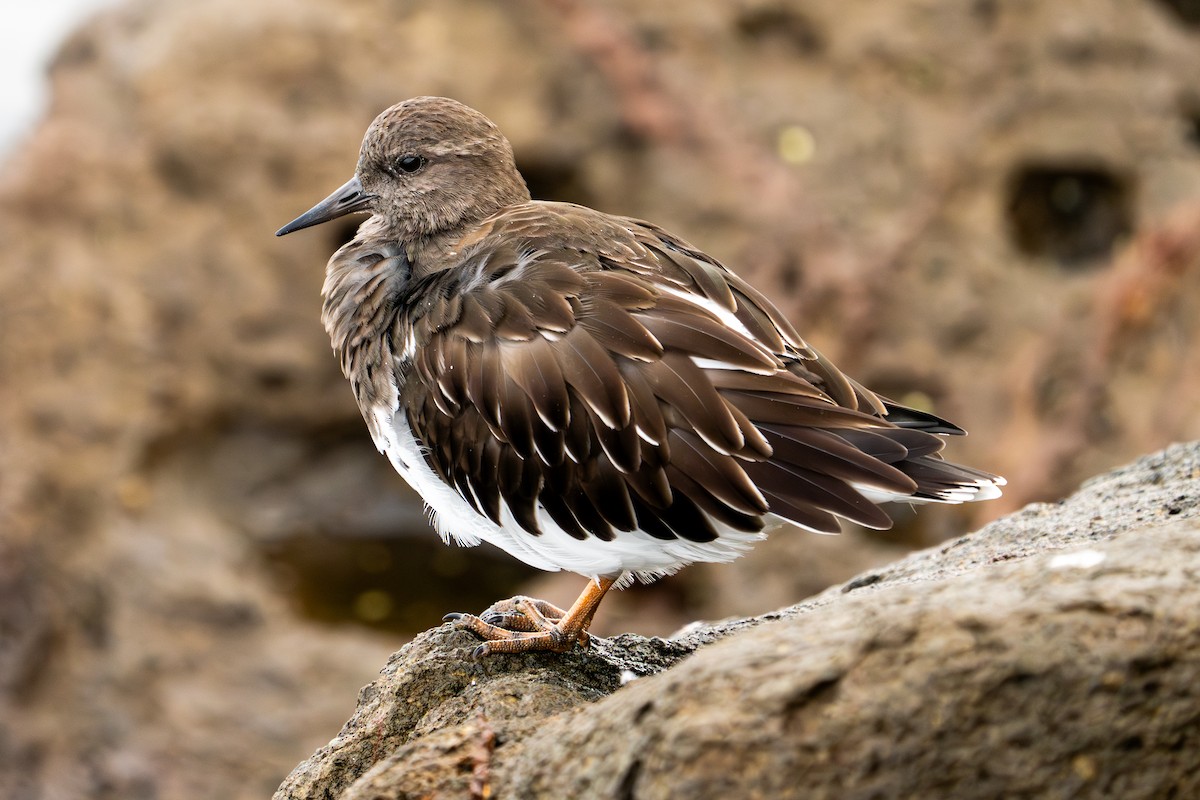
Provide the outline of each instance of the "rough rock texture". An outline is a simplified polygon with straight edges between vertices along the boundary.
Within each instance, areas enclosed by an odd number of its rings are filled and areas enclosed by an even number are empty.
[[[1200,788],[1200,442],[1171,448],[1089,482],[1076,495],[1057,505],[1036,505],[934,550],[925,551],[769,616],[691,627],[668,640],[623,635],[565,656],[504,656],[471,662],[472,636],[443,627],[427,632],[393,656],[378,680],[360,692],[358,711],[333,741],[296,769],[276,794],[276,800],[489,797],[690,798],[747,797],[1192,797]]]
[[[347,178],[363,129],[379,110],[409,94],[450,94],[484,110],[509,134],[535,194],[650,218],[714,252],[772,295],[811,340],[869,385],[959,420],[973,435],[954,444],[955,457],[1009,475],[1011,491],[1001,503],[924,511],[886,538],[777,535],[734,565],[699,569],[605,601],[601,629],[668,632],[686,620],[762,612],[899,557],[902,547],[940,542],[1030,498],[1058,498],[1085,477],[1176,440],[1200,438],[1200,274],[1200,51],[1195,16],[1170,0],[940,0],[863,4],[826,0],[648,3],[643,0],[125,0],[97,17],[65,44],[50,72],[54,99],[45,120],[0,168],[0,798],[261,798],[348,713],[353,693],[403,637],[456,608],[479,610],[529,576],[484,551],[440,548],[415,503],[373,448],[318,322],[322,263],[349,230],[332,225],[276,241],[271,232]],[[550,576],[560,602],[579,591],[576,576]],[[390,625],[389,636],[311,619]]]

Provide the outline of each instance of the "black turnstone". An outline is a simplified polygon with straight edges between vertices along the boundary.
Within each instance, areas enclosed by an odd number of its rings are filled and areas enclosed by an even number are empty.
[[[964,432],[944,419],[891,402],[852,380],[803,340],[770,300],[715,259],[654,224],[565,203],[532,201],[505,136],[480,113],[452,99],[419,96],[389,108],[369,125],[353,179],[278,232],[278,236],[358,211],[372,214],[328,262],[322,318],[376,445],[427,503],[442,539],[469,546],[488,541],[530,565],[549,571],[570,570],[591,580],[569,611],[523,596],[500,602],[481,614],[447,616],[485,640],[474,654],[568,649],[587,640],[586,630],[605,592],[632,579],[653,580],[693,562],[728,562],[751,548],[772,520],[827,534],[839,531],[839,518],[882,530],[892,521],[877,504],[890,501],[957,503],[996,497],[1004,479],[941,459],[943,436]]]

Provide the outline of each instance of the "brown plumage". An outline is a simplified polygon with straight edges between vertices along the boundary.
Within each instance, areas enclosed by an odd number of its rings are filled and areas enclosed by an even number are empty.
[[[889,500],[959,502],[995,496],[1003,479],[941,460],[942,436],[963,431],[938,417],[891,403],[853,381],[804,341],[768,299],[716,260],[655,225],[570,204],[531,201],[506,139],[487,118],[451,99],[415,98],[388,109],[369,127],[353,180],[281,231],[280,235],[358,210],[373,214],[328,263],[323,320],[377,445],[433,508],[442,535],[470,545],[486,539],[539,568],[573,570],[594,579],[570,612],[520,597],[498,604],[481,616],[451,615],[486,640],[477,653],[566,648],[581,640],[604,591],[628,575],[651,579],[694,561],[729,561],[751,546],[772,516],[818,532],[837,532],[840,518],[881,529],[891,524],[877,503]]]

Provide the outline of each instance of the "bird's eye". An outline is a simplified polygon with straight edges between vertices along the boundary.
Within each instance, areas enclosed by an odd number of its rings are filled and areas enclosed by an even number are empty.
[[[417,172],[427,163],[423,157],[414,155],[404,155],[396,161],[396,168],[398,172],[409,174]]]

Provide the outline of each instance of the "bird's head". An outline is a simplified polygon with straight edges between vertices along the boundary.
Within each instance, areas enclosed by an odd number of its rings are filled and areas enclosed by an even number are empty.
[[[354,177],[307,212],[278,230],[279,236],[355,212],[372,212],[381,233],[405,243],[440,234],[482,219],[508,205],[529,200],[528,189],[517,170],[510,143],[487,117],[456,100],[438,97],[418,97],[396,104],[379,115],[366,131]]]

